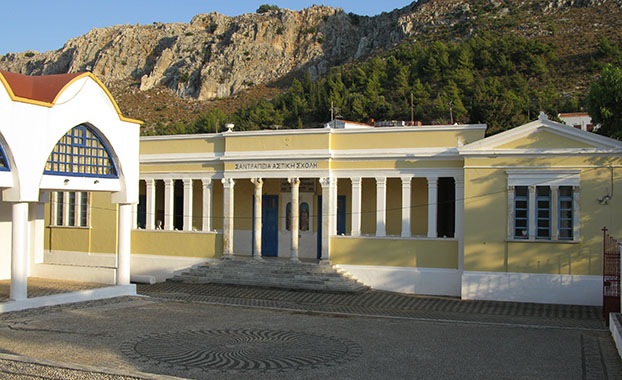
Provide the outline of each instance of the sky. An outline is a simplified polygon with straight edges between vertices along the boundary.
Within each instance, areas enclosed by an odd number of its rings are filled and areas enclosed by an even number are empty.
[[[0,55],[12,52],[37,51],[42,52],[61,48],[68,39],[84,34],[93,28],[98,28],[120,24],[150,24],[154,22],[189,22],[194,15],[201,13],[208,13],[214,11],[230,16],[254,12],[262,3],[275,4],[282,8],[298,10],[317,4],[335,7],[341,7],[344,11],[362,15],[372,16],[406,6],[415,0],[308,0],[222,0],[218,1],[208,0],[102,0],[98,1],[54,0],[23,0],[21,1],[3,1],[2,7],[3,19],[0,23]]]

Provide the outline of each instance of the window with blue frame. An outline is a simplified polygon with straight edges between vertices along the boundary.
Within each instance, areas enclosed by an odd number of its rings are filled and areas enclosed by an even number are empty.
[[[528,215],[529,195],[527,186],[515,186],[515,201],[514,224],[514,238],[519,239],[528,239]]]
[[[573,190],[572,186],[559,186],[559,195],[558,200],[559,204],[558,208],[559,212],[559,222],[558,226],[559,230],[559,240],[573,240]]]
[[[63,136],[55,146],[47,161],[44,174],[96,177],[106,177],[117,178],[117,171],[113,160],[106,145],[92,129],[85,125],[80,125],[73,128]]]
[[[551,239],[551,189],[547,186],[536,186],[536,239]]]

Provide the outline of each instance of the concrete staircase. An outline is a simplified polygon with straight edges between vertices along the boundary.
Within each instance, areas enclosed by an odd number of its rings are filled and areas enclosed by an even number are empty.
[[[287,259],[267,258],[260,260],[242,257],[237,257],[199,266],[176,276],[167,281],[199,284],[206,283],[230,284],[292,289],[302,289],[341,292],[357,292],[370,289],[346,273],[334,268],[330,265],[311,262],[293,262]]]

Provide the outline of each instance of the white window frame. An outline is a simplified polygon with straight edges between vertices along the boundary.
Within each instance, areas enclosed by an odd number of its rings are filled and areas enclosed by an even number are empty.
[[[507,240],[521,242],[529,241],[544,242],[578,242],[580,238],[580,221],[579,204],[580,176],[581,170],[521,170],[506,170],[508,188],[508,213]],[[559,239],[559,190],[560,186],[570,186],[573,190],[573,239]],[[550,186],[550,238],[546,239],[538,238],[536,225],[537,219],[536,186]],[[527,186],[529,196],[528,205],[528,239],[515,238],[514,234],[515,212],[515,190],[517,186]]]
[[[50,226],[59,227],[90,228],[91,224],[90,214],[91,196],[90,192],[82,192],[76,191],[73,199],[73,203],[71,204],[70,192],[52,192],[51,199]],[[73,208],[73,223],[70,223],[69,212],[70,208]],[[86,207],[84,211],[82,208],[83,198],[86,193]],[[83,212],[86,212],[86,224],[82,226]],[[59,213],[62,213],[62,219],[60,225],[58,219]],[[62,204],[58,203],[60,197],[62,197]]]

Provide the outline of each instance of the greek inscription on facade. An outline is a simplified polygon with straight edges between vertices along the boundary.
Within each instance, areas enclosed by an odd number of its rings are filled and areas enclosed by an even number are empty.
[[[234,170],[293,170],[318,169],[318,162],[294,161],[283,161],[279,162],[262,162],[240,163],[234,163]]]

